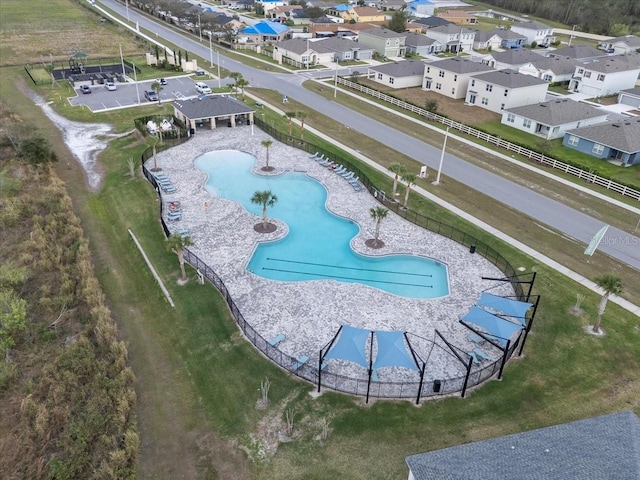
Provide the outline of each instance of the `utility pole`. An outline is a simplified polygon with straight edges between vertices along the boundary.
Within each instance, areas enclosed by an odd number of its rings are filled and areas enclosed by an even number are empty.
[[[439,165],[436,180],[431,184],[435,185],[439,185],[440,181],[443,164],[448,136],[449,130],[450,127],[447,127],[445,134]]]

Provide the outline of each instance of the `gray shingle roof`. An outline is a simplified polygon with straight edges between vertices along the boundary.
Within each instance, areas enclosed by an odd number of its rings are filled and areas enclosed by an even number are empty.
[[[478,80],[497,85],[510,88],[519,88],[537,85],[547,84],[547,82],[531,75],[522,74],[514,70],[508,69],[500,70],[479,74],[474,77]]]
[[[459,57],[452,57],[445,59],[426,63],[433,67],[459,74],[485,72],[494,70],[489,66],[483,63],[475,62]]]
[[[492,52],[491,56],[495,61],[511,65],[530,63],[537,61],[544,57],[527,49],[510,49],[500,52]]]
[[[307,39],[299,38],[292,39],[286,40],[276,43],[275,47],[281,48],[285,50],[299,54],[302,54],[308,50],[315,49]]]
[[[437,41],[422,34],[409,32],[406,34],[405,45],[410,46],[427,46],[432,44]]]
[[[548,54],[549,56],[553,56],[570,57],[575,59],[579,59],[596,57],[600,57],[606,54],[602,51],[588,45],[574,45],[554,50]]]
[[[394,62],[370,67],[369,70],[400,78],[410,76],[423,75],[425,70],[425,63],[420,60],[410,60],[406,61]]]
[[[517,23],[513,25],[512,26],[534,30],[543,30],[550,29],[551,27],[547,25],[540,22],[532,21],[527,21],[529,22],[525,22]]]
[[[640,47],[640,37],[632,35],[626,35],[607,40],[601,43],[609,43],[613,44],[618,43],[623,43],[630,47]]]
[[[422,17],[411,20],[415,23],[418,23],[430,27],[435,27],[439,26],[452,24],[453,22],[448,21],[440,17],[431,16],[429,17]]]
[[[549,70],[556,74],[573,74],[575,71],[575,66],[581,63],[578,60],[568,57],[550,56],[552,57],[544,57],[531,63],[539,70]]]
[[[605,116],[606,118],[606,113],[598,109],[587,104],[578,102],[568,99],[559,99],[546,102],[529,105],[507,109],[506,111],[522,117],[530,119],[542,124],[550,126],[556,126],[576,121]]]
[[[476,34],[475,35],[474,40],[480,42],[485,42],[494,36],[499,36],[499,32],[501,32],[501,30],[495,31],[497,30],[484,31],[486,30],[476,30]]]
[[[211,95],[185,100],[178,100],[174,101],[174,107],[189,119],[199,119],[222,116],[244,114],[250,113],[256,111],[243,103],[231,97],[216,95]]]
[[[372,36],[382,38],[399,38],[407,36],[405,33],[398,33],[394,31],[385,28],[379,27],[373,27],[375,28],[370,28],[362,31],[361,33],[365,33]]]
[[[635,117],[632,119],[628,119],[604,123],[599,125],[580,128],[566,132],[582,138],[628,153],[633,153],[640,152],[640,117]]]
[[[584,65],[584,69],[602,73],[612,73],[624,71],[633,70],[640,68],[639,66],[631,64],[627,59],[617,58],[619,56],[612,56],[604,59],[595,61]]]
[[[507,479],[532,480],[638,480],[640,473],[640,418],[632,412],[627,411],[554,426],[406,457],[406,461],[415,480],[502,480]]]
[[[620,93],[625,93],[633,95],[640,96],[640,87],[634,87],[634,88],[622,90],[621,91]]]
[[[522,39],[526,39],[526,36],[523,35],[518,33],[511,30],[503,29],[498,29],[498,35],[504,40]]]
[[[462,33],[472,33],[476,34],[477,30],[468,28],[464,28],[452,23],[435,27],[428,30],[430,32],[436,32],[448,34],[459,34],[462,30]]]

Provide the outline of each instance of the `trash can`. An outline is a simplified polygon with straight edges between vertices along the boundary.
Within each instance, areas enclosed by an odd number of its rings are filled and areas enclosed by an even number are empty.
[[[470,246],[470,250],[469,250],[471,254],[474,254],[476,250],[476,246],[477,245],[473,244],[471,245]]]

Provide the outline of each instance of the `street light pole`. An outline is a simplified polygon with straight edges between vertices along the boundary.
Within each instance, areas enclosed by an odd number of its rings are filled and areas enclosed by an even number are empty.
[[[334,79],[334,98],[338,97],[337,96],[337,81],[338,73],[339,59],[340,58],[336,59],[336,65]]]
[[[202,44],[202,35],[201,20],[201,16],[202,15],[198,14],[198,19],[199,35],[199,39]]]
[[[449,129],[451,127],[447,127],[445,134],[439,165],[436,180],[431,184],[435,185],[439,185],[440,181],[443,164],[445,153],[446,145],[448,137]]]
[[[137,100],[138,106],[140,103],[140,99],[139,90],[138,86],[136,69],[135,64],[132,63],[134,75],[134,79],[136,87]]]
[[[212,48],[211,31],[209,34],[209,41],[210,59],[210,66],[212,69],[213,65],[213,59]]]
[[[129,15],[128,0],[126,0],[126,9],[127,21],[130,21]]]
[[[569,43],[568,41],[568,45],[570,48],[573,38],[574,38],[573,33],[570,36]],[[572,32],[575,32],[576,26],[578,25],[573,25]]]
[[[219,51],[218,49],[216,50],[217,56],[217,67],[218,85],[219,90],[221,87],[220,65],[220,60]]]

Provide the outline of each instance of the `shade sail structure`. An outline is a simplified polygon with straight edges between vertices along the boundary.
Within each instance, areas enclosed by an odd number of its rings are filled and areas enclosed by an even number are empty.
[[[340,331],[340,335],[338,339],[326,355],[325,353],[324,359],[340,359],[350,361],[360,365],[365,368],[369,368],[369,363],[367,359],[365,349],[367,340],[372,331],[344,325]]]
[[[373,368],[376,369],[384,367],[402,367],[413,370],[419,370],[405,342],[405,337],[403,332],[389,331],[375,331],[378,349]]]
[[[523,302],[495,295],[484,291],[475,306],[500,314],[512,317],[518,321],[523,325],[525,325],[525,319],[527,311],[531,308],[532,304],[527,302]]]
[[[460,320],[463,322],[471,323],[485,330],[492,336],[504,347],[513,333],[524,328],[524,324],[514,323],[508,320],[492,314],[479,307],[475,306]]]

